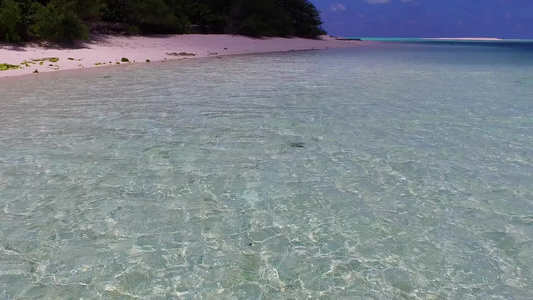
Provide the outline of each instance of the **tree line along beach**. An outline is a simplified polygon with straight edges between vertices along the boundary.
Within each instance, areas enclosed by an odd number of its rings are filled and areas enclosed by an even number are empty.
[[[62,70],[145,62],[163,61],[199,57],[219,57],[226,55],[335,48],[353,46],[356,41],[341,41],[325,35],[319,13],[313,4],[306,0],[274,1],[227,0],[223,1],[155,0],[130,1],[108,0],[90,1],[86,0],[70,1],[62,0],[32,1],[3,0],[0,6],[0,47],[0,72],[0,77],[6,77]]]

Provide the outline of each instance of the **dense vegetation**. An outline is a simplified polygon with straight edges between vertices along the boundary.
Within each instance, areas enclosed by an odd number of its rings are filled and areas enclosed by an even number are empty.
[[[295,36],[313,38],[325,33],[321,26],[320,14],[314,5],[307,0],[76,0],[0,0],[0,41],[17,42],[32,40],[41,40],[57,42],[70,42],[89,38],[89,32],[121,33],[134,34],[167,33],[219,33],[242,34],[252,36]]]

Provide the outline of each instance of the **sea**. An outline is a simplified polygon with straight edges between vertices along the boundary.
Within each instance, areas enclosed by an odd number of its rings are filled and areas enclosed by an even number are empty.
[[[248,55],[122,66],[19,77],[0,81],[0,299],[425,299],[533,299],[533,41],[494,42],[420,41],[407,40],[341,49]]]

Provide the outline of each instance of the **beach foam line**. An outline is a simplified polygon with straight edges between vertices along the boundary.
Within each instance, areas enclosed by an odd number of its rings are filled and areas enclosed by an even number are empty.
[[[324,36],[320,39],[286,38],[256,38],[234,35],[157,35],[155,36],[99,36],[79,48],[50,48],[33,45],[29,45],[18,47],[10,45],[0,44],[0,63],[20,66],[19,68],[0,71],[0,78],[10,77],[30,74],[89,68],[127,64],[209,57],[217,57],[230,55],[322,49],[352,47],[370,42],[339,40],[334,37]]]

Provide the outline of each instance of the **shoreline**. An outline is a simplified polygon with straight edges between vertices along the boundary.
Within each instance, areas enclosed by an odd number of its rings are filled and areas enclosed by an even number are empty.
[[[99,36],[78,48],[62,48],[44,47],[31,44],[19,47],[0,43],[0,64],[20,65],[18,69],[0,71],[0,79],[26,75],[32,75],[37,76],[41,73],[56,72],[67,70],[94,68],[109,66],[190,59],[194,58],[217,57],[233,55],[310,50],[321,50],[333,48],[345,48],[374,43],[372,42],[350,41],[324,35],[321,39],[285,38],[276,37],[268,38],[254,38],[236,35],[165,35],[143,36],[119,36],[105,35]]]

